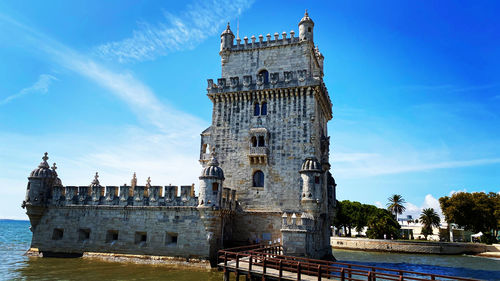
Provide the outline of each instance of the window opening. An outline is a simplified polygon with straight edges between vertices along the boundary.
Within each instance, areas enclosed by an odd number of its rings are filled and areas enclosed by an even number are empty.
[[[63,237],[64,230],[59,228],[55,228],[53,231],[52,240],[61,240]]]
[[[260,114],[260,107],[258,103],[255,103],[254,108],[254,116],[259,116]]]
[[[251,139],[252,148],[253,147],[257,147],[257,139],[254,135]]]
[[[317,176],[315,178],[315,184],[319,184],[320,182],[320,178],[321,177]]]
[[[265,102],[263,102],[261,106],[261,115],[267,115],[267,103]]]
[[[89,240],[90,236],[90,229],[79,229],[79,236],[78,240],[80,241],[84,241]]]
[[[168,232],[166,234],[165,245],[169,246],[173,246],[177,244],[178,238],[178,233]]]
[[[261,74],[262,74],[264,83],[267,84],[269,83],[269,72],[267,70],[263,70],[258,73]]]
[[[117,241],[119,236],[118,235],[118,231],[116,230],[108,230],[106,236],[106,243],[110,243],[115,242]]]
[[[145,232],[136,232],[135,235],[135,244],[139,244],[143,243],[142,244],[146,243],[147,239],[147,233]]]
[[[256,171],[253,176],[253,186],[256,187],[264,187],[264,173],[261,171]]]
[[[258,146],[260,147],[264,147],[265,145],[265,140],[263,136],[259,136],[258,141]]]

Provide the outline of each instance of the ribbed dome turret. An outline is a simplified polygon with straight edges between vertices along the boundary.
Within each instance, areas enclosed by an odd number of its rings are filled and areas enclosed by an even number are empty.
[[[233,36],[234,38],[234,35],[231,30],[230,28],[229,21],[226,28],[227,29],[223,31],[221,35],[222,36],[227,35],[225,34],[229,34]]]
[[[55,179],[57,178],[57,175],[54,170],[50,169],[49,165],[47,162],[48,158],[47,154],[49,153],[45,152],[43,157],[42,158],[43,161],[39,164],[38,168],[33,170],[30,175],[30,178]]]
[[[56,163],[53,163],[53,166],[51,168],[54,173],[55,173],[56,179],[54,181],[53,186],[56,187],[56,186],[59,187],[63,187],[61,179],[59,178],[57,172],[56,173],[57,166],[56,168]]]
[[[207,178],[211,178],[224,179],[224,174],[222,169],[218,166],[219,164],[217,160],[213,155],[207,166],[203,169],[201,174],[200,179]]]
[[[308,157],[303,163],[300,172],[322,172],[322,168],[321,165],[316,158],[312,157]]]
[[[306,9],[305,14],[304,16],[299,23],[300,26],[303,23],[311,23],[314,27],[314,22],[312,20],[309,16],[307,11]]]

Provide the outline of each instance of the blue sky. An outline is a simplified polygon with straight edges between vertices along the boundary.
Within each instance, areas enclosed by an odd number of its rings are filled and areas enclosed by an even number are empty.
[[[49,162],[58,162],[60,176],[66,185],[89,185],[95,171],[99,171],[102,184],[117,185],[129,182],[133,172],[137,172],[139,183],[150,176],[154,185],[197,183],[200,167],[198,163],[199,133],[210,124],[211,103],[206,96],[206,79],[220,76],[219,36],[228,20],[235,31],[239,19],[240,37],[295,30],[306,8],[315,23],[315,42],[325,57],[325,80],[334,105],[334,118],[329,124],[332,169],[338,184],[338,198],[385,206],[387,197],[394,193],[402,194],[408,202],[409,213],[417,214],[422,207],[437,207],[437,199],[456,190],[500,192],[500,42],[497,15],[500,5],[492,1],[323,1],[189,1],[35,1],[1,1],[0,9],[0,218],[26,218],[20,204],[24,196],[28,173],[39,164],[44,151],[49,151]]]

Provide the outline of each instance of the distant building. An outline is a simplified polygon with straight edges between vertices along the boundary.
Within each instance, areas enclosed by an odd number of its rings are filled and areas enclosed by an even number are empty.
[[[256,242],[281,241],[285,254],[317,258],[331,257],[330,227],[334,214],[336,184],[330,172],[327,123],[332,117],[332,105],[323,80],[323,56],[314,44],[313,37],[314,23],[306,13],[299,23],[298,38],[294,32],[247,38],[236,38],[228,25],[221,35],[220,52],[223,76],[216,81],[208,79],[207,95],[213,103],[212,125],[201,133],[200,162],[203,167],[199,180],[199,194],[195,197],[193,185],[178,186],[153,186],[149,178],[145,185],[138,185],[135,173],[130,185],[101,187],[97,174],[89,186],[63,186],[55,167],[49,168],[47,153],[37,168],[29,176],[26,198],[23,204],[30,219],[33,234],[32,247],[37,248],[45,255],[80,255],[84,252],[124,253],[204,258],[215,262],[217,250],[226,246]]]

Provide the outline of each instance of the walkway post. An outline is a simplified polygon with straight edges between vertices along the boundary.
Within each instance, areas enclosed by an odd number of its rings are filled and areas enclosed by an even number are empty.
[[[279,276],[278,280],[281,280],[282,276],[282,260],[280,260],[279,263]]]
[[[321,275],[322,271],[321,273],[321,265],[318,265],[318,281],[321,281],[322,276]]]
[[[341,268],[340,273],[340,275],[341,281],[344,281],[345,279],[345,275],[344,268]]]
[[[298,262],[297,269],[297,280],[300,281],[301,279],[301,264],[302,263]]]

